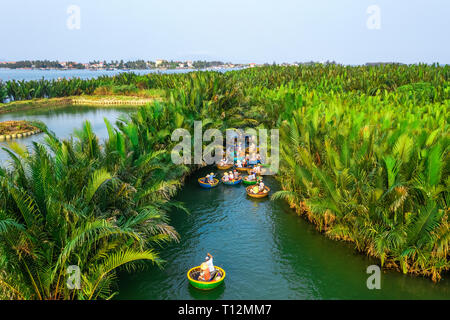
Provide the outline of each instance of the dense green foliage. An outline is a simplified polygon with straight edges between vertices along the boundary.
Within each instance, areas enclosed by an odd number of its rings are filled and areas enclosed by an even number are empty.
[[[294,68],[255,70],[247,70],[253,86],[245,91],[250,98],[250,116],[269,127],[279,127],[281,131],[281,169],[278,176],[284,189],[272,197],[286,199],[299,214],[303,214],[329,237],[354,242],[357,249],[380,259],[381,264],[406,272],[428,275],[435,281],[450,268],[448,247],[450,238],[448,205],[450,200],[449,109],[449,67],[412,66],[348,67],[344,71],[336,66],[315,68],[315,75],[302,82],[306,73]]]
[[[56,96],[92,93],[96,88],[109,85],[143,89],[167,89],[166,101],[141,108],[129,120],[119,121],[115,127],[108,123],[109,139],[101,146],[87,122],[73,140],[62,141],[50,133],[45,146],[35,143],[31,154],[14,145],[11,152],[12,167],[0,171],[0,297],[61,299],[109,298],[113,293],[116,267],[137,266],[143,258],[159,263],[156,243],[177,238],[176,232],[168,225],[166,213],[170,206],[180,205],[169,200],[181,182],[182,177],[194,168],[171,165],[169,152],[173,143],[169,137],[175,128],[193,129],[194,120],[202,120],[205,128],[257,127],[281,128],[281,163],[278,177],[284,189],[272,197],[286,199],[299,214],[304,215],[329,237],[353,242],[357,249],[380,259],[382,265],[406,272],[426,275],[438,280],[449,268],[449,210],[450,192],[449,126],[450,70],[448,66],[392,66],[354,67],[316,65],[296,67],[271,66],[224,73],[206,72],[171,75],[145,75],[125,74],[91,80],[7,82],[8,95],[15,99],[44,93]],[[82,267],[82,290],[68,291],[64,284],[66,267],[73,264]]]
[[[177,239],[176,231],[167,224],[166,209],[177,204],[168,201],[186,168],[159,165],[167,155],[159,138],[150,136],[146,140],[145,148],[136,148],[137,131],[146,130],[148,125],[154,126],[157,121],[152,115],[147,117],[144,130],[137,124],[122,124],[120,130],[115,130],[109,125],[111,138],[105,148],[101,147],[88,122],[77,134],[75,140],[61,141],[50,132],[45,146],[34,142],[32,154],[16,144],[11,146],[12,169],[1,171],[0,228],[0,270],[0,295],[4,297],[26,299],[80,299],[107,298],[112,295],[116,268],[123,266],[136,267],[135,261],[145,259],[161,264],[154,247],[162,242]],[[82,277],[81,290],[69,291],[65,285],[66,277],[65,273],[68,265],[80,266]],[[149,114],[149,109],[141,109],[140,115]]]
[[[273,198],[284,198],[301,213],[305,215],[330,237],[354,242],[358,249],[380,259],[382,265],[386,262],[388,266],[399,268],[404,272],[421,273],[432,276],[434,280],[439,279],[441,272],[449,268],[448,256],[449,234],[448,214],[449,192],[449,153],[448,116],[449,104],[432,104],[421,106],[410,104],[396,106],[397,111],[392,110],[392,105],[376,97],[365,98],[349,103],[338,96],[317,98],[314,93],[302,99],[292,91],[292,96],[290,116],[281,118],[281,170],[279,177],[285,191],[277,192]]]
[[[2,84],[4,83],[0,80],[0,103],[6,100],[8,95],[7,92],[6,86]]]

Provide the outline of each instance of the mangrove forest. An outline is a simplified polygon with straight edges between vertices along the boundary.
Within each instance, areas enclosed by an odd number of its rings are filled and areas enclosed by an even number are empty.
[[[439,283],[449,272],[450,137],[449,133],[450,99],[450,67],[436,64],[352,66],[332,64],[313,64],[296,66],[265,66],[225,72],[201,71],[179,74],[140,74],[128,73],[85,80],[73,79],[26,81],[7,81],[0,84],[0,109],[20,101],[96,95],[135,96],[145,97],[157,91],[159,98],[135,109],[129,115],[112,122],[105,119],[107,139],[99,139],[89,120],[69,138],[59,137],[42,122],[28,123],[46,137],[25,147],[18,141],[1,145],[9,159],[0,166],[0,299],[112,299],[119,293],[118,281],[122,273],[165,268],[164,250],[168,246],[177,246],[182,239],[171,223],[171,212],[175,209],[187,216],[193,213],[182,202],[174,198],[187,179],[205,169],[203,165],[173,164],[170,153],[177,142],[171,140],[172,131],[181,128],[193,133],[195,121],[201,121],[204,129],[253,128],[280,129],[280,165],[274,177],[280,188],[266,201],[281,201],[310,223],[325,237],[348,244],[360,254],[372,257],[382,268]],[[81,277],[80,290],[72,290],[66,284],[69,266],[79,266]]]

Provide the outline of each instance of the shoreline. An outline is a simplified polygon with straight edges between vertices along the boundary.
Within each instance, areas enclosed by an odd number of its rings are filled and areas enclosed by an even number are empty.
[[[116,72],[118,71],[126,73],[137,72],[142,72],[147,71],[150,73],[156,73],[164,71],[193,71],[191,72],[200,71],[228,70],[243,69],[249,66],[243,66],[225,67],[217,66],[199,69],[193,68],[163,68],[141,69],[86,69],[68,68],[70,69],[58,68],[43,68],[45,69],[37,68],[9,68],[0,66],[0,70],[10,70],[33,71],[63,71],[61,72],[68,71],[86,71],[101,72],[105,71],[110,72]]]
[[[0,114],[18,111],[36,109],[43,107],[55,107],[75,105],[82,105],[95,107],[98,106],[128,106],[133,107],[142,106],[157,101],[162,101],[162,98],[145,98],[133,96],[120,95],[102,96],[92,95],[94,96],[75,96],[55,98],[49,98],[15,101],[7,103],[0,103]]]

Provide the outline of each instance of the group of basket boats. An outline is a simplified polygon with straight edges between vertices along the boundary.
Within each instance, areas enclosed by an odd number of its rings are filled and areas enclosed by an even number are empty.
[[[214,277],[209,281],[200,281],[198,280],[201,270],[200,266],[192,268],[187,272],[187,277],[191,285],[197,289],[206,290],[211,290],[221,285],[224,281],[226,273],[222,268],[215,266],[216,274],[220,274],[219,278]],[[248,180],[248,176],[244,176],[230,181],[226,181],[222,178],[221,180],[223,184],[231,186],[238,185],[242,183],[247,186],[246,191],[248,196],[254,198],[263,198],[269,196],[270,188],[266,186],[263,192],[255,193],[252,192],[252,188],[258,183],[258,180]],[[210,189],[218,186],[220,182],[218,178],[213,178],[213,183],[207,182],[206,177],[202,177],[197,180],[201,187],[208,189]],[[218,170],[228,170],[234,168],[238,171],[244,173],[244,172],[249,173],[254,168],[246,167],[235,167],[234,164],[230,164],[223,166],[217,165]]]
[[[254,198],[263,198],[268,196],[270,191],[270,187],[264,186],[264,191],[259,191],[259,193],[253,193],[252,190],[254,185],[258,182],[255,178],[253,181],[248,179],[248,175],[243,177],[239,177],[239,179],[234,179],[226,181],[222,178],[221,180],[223,184],[232,186],[234,185],[238,185],[242,183],[247,186],[246,191],[248,196]],[[208,180],[204,177],[202,177],[197,180],[201,187],[208,189],[210,189],[218,186],[220,182],[219,179],[215,178],[214,177],[213,182],[205,182]],[[245,172],[249,173],[253,168],[247,167],[235,167],[236,170],[240,172]],[[218,170],[227,170],[233,168],[234,166],[233,164],[229,164],[224,166],[217,165]]]

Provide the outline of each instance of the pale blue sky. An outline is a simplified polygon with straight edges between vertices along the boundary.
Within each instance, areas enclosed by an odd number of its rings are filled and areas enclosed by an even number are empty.
[[[71,60],[86,62],[95,59],[122,59],[127,60],[140,58],[151,60],[162,58],[179,60],[197,59],[263,63],[268,62],[318,61],[333,60],[346,64],[359,64],[378,61],[394,61],[408,63],[427,62],[450,63],[450,0],[229,0],[223,1],[207,0],[3,0],[0,7],[0,25],[1,31],[0,60],[44,59]],[[66,10],[73,3],[81,8],[81,30],[69,30],[66,25],[68,17]],[[370,15],[365,12],[370,5],[378,5],[381,11],[381,30],[367,29],[366,22]]]

